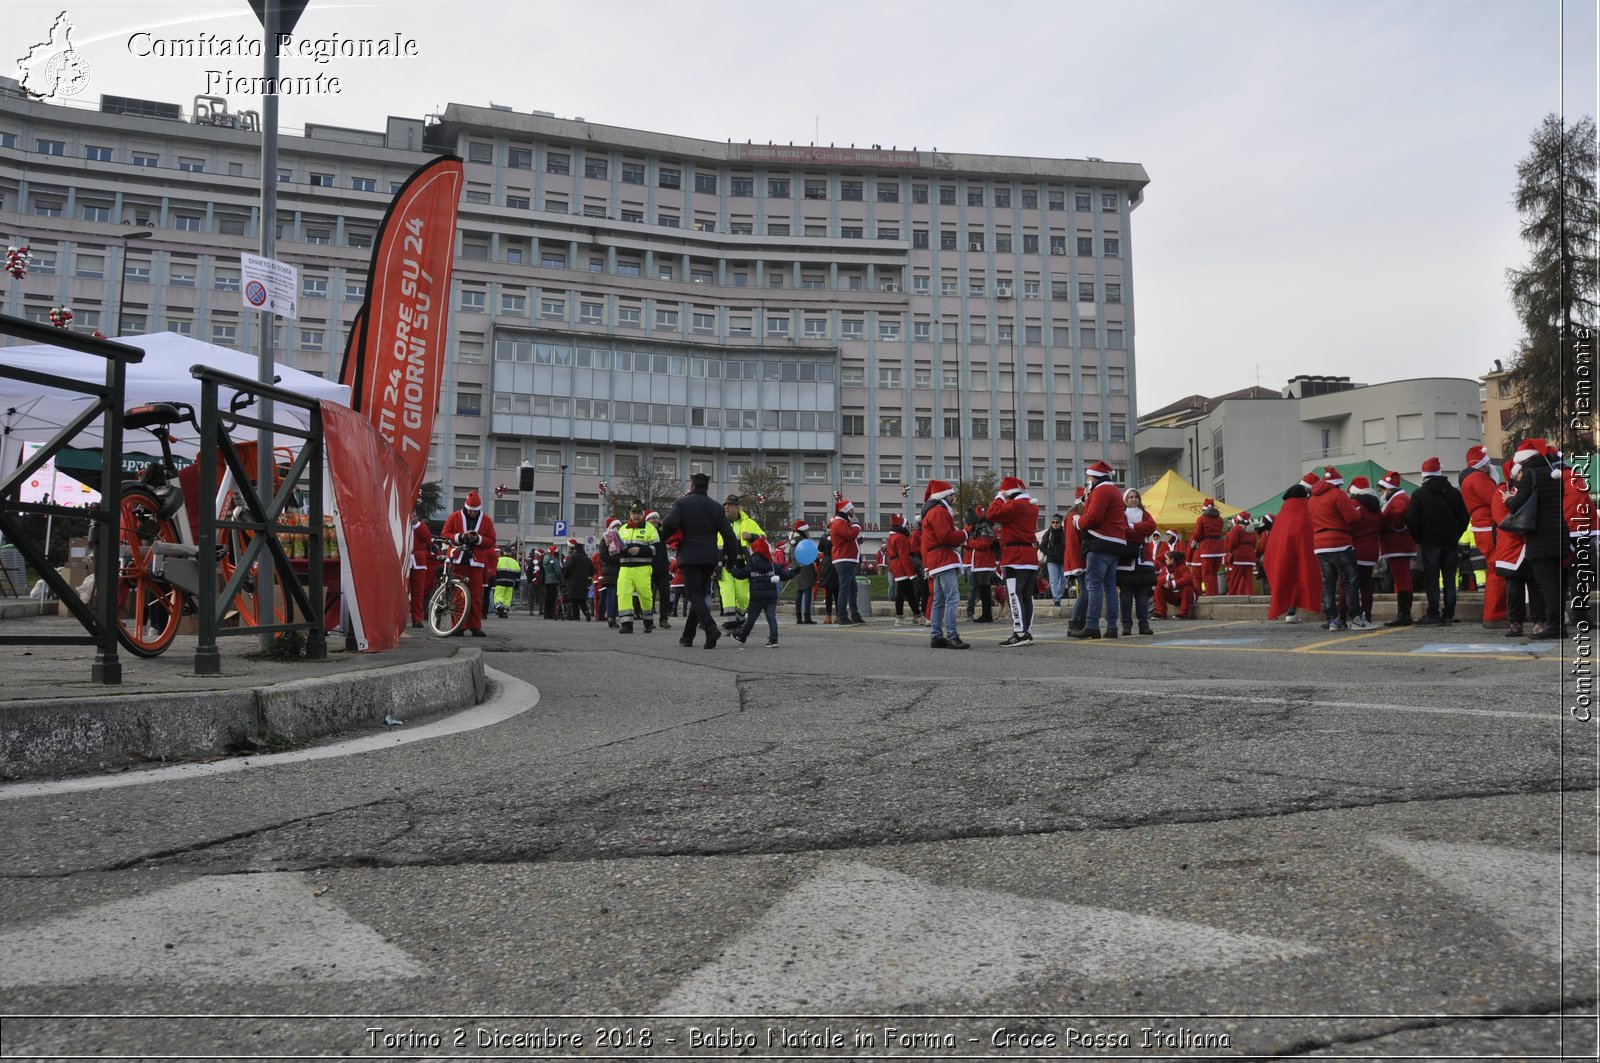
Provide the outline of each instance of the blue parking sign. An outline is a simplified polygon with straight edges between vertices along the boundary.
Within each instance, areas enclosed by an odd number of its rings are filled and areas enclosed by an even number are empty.
[[[558,520],[553,523],[552,528],[552,535],[556,538],[562,538],[568,535],[568,522]]]

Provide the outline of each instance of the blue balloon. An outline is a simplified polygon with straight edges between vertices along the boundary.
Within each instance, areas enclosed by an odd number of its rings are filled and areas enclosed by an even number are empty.
[[[799,542],[794,548],[794,560],[801,565],[810,565],[816,561],[818,554],[818,547],[816,542],[808,538]]]

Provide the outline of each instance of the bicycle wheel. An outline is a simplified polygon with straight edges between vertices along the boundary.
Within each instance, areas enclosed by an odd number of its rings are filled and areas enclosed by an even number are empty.
[[[452,635],[460,629],[466,618],[469,607],[469,591],[464,581],[451,579],[442,583],[430,598],[428,608],[428,624],[431,631],[437,636],[443,637]]]
[[[230,606],[231,610],[237,613],[240,626],[255,627],[259,621],[256,592],[259,563],[253,565]],[[219,562],[220,573],[219,592],[237,570],[236,559],[243,554],[255,533],[234,530],[227,538],[228,548],[222,552]],[[273,574],[273,623],[286,624],[289,618],[288,597],[281,568],[274,565]]]
[[[178,543],[177,531],[171,521],[157,516],[160,507],[156,496],[146,488],[129,485],[123,489],[119,523],[120,557],[117,586],[118,639],[129,651],[141,657],[154,657],[163,652],[175,638],[181,621],[183,601],[183,591],[152,573],[156,542]]]

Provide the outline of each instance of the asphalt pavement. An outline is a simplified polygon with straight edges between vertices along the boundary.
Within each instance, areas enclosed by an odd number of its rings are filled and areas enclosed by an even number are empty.
[[[1514,641],[1478,625],[1338,632],[1260,621],[1158,623],[1154,637],[1069,642],[1063,620],[1041,621],[1035,647],[1003,650],[1004,624],[961,626],[972,651],[930,650],[925,628],[782,626],[779,646],[680,647],[680,628],[622,637],[599,624],[489,619],[490,712],[414,741],[255,759],[250,769],[201,775],[151,772],[136,785],[1,788],[0,1007],[5,1057],[331,1054],[371,1058],[644,1058],[1257,1056],[1594,1058],[1596,1050],[1596,726],[1584,708],[1587,643]]]

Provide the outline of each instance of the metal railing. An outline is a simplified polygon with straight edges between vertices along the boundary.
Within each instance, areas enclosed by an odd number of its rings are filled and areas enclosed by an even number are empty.
[[[198,549],[200,559],[219,557],[219,531],[249,534],[231,577],[219,593],[217,564],[199,565],[199,639],[195,659],[195,674],[217,674],[221,667],[216,641],[220,634],[235,635],[307,631],[306,658],[316,660],[326,659],[325,600],[323,583],[324,449],[320,402],[288,390],[197,365],[190,372],[201,384],[200,499],[216,499],[219,487],[218,457],[232,474],[243,515],[235,511],[218,516],[215,505],[200,506]],[[268,617],[258,615],[256,625],[222,628],[223,617],[265,552],[270,553],[272,570],[283,575],[280,586],[286,593],[283,623],[268,623]],[[229,434],[234,427],[261,429],[304,441],[275,490],[255,483],[256,468],[248,467]],[[279,536],[301,533],[301,528],[280,523],[284,512],[303,481],[307,504],[307,587],[302,587]],[[244,414],[241,408],[259,399],[307,411],[308,427],[303,429]],[[238,393],[227,411],[219,408],[219,386],[227,386]],[[291,605],[303,619],[292,621]]]
[[[90,675],[93,682],[119,685],[123,674],[118,652],[119,531],[123,469],[114,456],[121,453],[127,365],[143,361],[145,351],[120,342],[90,337],[8,315],[0,315],[0,334],[39,344],[50,345],[104,359],[104,381],[97,383],[5,365],[0,354],[0,377],[83,395],[92,400],[17,469],[0,479],[0,532],[17,549],[87,633],[81,636],[40,636],[33,634],[0,634],[0,645],[94,645],[97,649]],[[98,418],[103,418],[100,503],[87,508],[21,502],[21,487],[32,475]],[[19,520],[26,513],[90,519],[95,553],[96,606],[91,610],[48,561],[48,543],[36,544]]]

